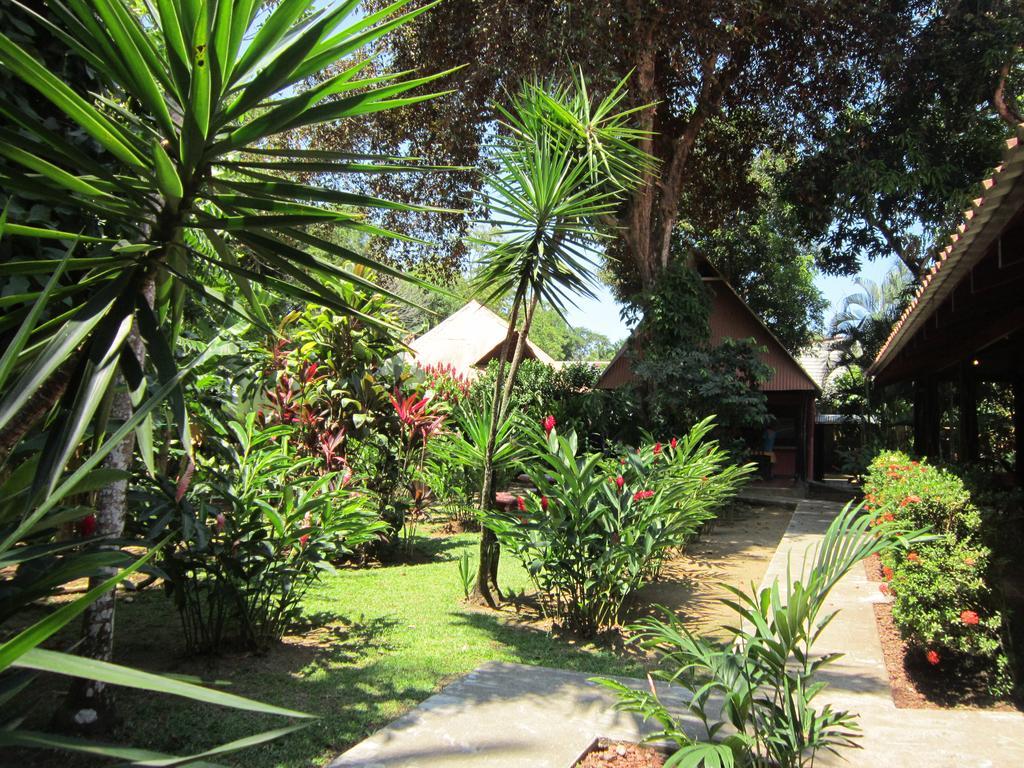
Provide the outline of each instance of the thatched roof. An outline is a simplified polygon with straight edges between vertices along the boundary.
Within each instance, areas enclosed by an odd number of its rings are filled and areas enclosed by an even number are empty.
[[[411,359],[421,365],[451,364],[460,374],[475,377],[493,359],[499,356],[507,330],[507,322],[495,313],[475,300],[470,302],[429,331],[409,343]],[[524,358],[536,359],[553,366],[555,361],[528,338]]]

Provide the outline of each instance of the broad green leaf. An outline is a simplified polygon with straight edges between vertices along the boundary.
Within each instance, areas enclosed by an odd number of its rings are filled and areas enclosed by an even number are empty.
[[[137,168],[145,167],[138,153],[131,147],[130,142],[113,124],[57,77],[4,34],[0,32],[0,63],[27,84],[33,87],[79,124],[100,144],[127,165]]]
[[[105,683],[184,697],[191,700],[253,712],[297,718],[311,719],[315,716],[298,711],[263,703],[237,695],[215,690],[178,680],[94,659],[71,655],[34,647],[18,655],[11,664],[16,667],[100,681]],[[6,649],[6,644],[0,651]]]

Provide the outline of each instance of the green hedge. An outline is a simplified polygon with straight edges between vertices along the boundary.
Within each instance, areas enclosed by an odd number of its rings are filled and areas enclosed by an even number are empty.
[[[981,676],[991,694],[1002,696],[1012,691],[1011,669],[1004,644],[1005,626],[990,580],[991,552],[980,538],[981,514],[959,476],[917,461],[900,452],[882,452],[872,461],[865,484],[866,506],[880,522],[894,518],[909,528],[929,527],[935,537],[911,550],[891,550],[882,558],[887,583],[881,590],[892,595],[894,620],[910,649],[938,669],[962,675]]]

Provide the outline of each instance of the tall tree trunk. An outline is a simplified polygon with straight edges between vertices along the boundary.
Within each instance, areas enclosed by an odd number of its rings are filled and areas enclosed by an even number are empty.
[[[113,691],[104,682],[75,678],[57,718],[63,727],[90,734],[104,733],[111,729],[117,719]],[[76,650],[79,655],[105,661],[112,660],[115,620],[116,590],[111,589],[91,604],[84,613],[82,640]],[[102,488],[97,494],[96,509],[96,535],[105,539],[117,539],[123,535],[126,520],[128,480],[119,480]],[[123,375],[119,374],[113,384],[115,388],[109,418],[110,422],[120,425],[133,415],[132,397]],[[101,462],[104,468],[130,472],[135,445],[134,433],[130,433]],[[144,370],[145,350],[136,319],[127,342],[140,365]],[[151,308],[155,300],[155,280],[152,273],[145,278],[140,291]],[[116,574],[117,567],[103,568],[90,578],[89,587],[94,588]],[[116,550],[114,543],[100,546]]]
[[[492,394],[491,411],[491,422],[489,426],[488,439],[485,449],[480,505],[481,512],[485,514],[493,507],[495,495],[493,461],[498,424],[498,415],[504,383],[505,366],[508,359],[511,340],[514,333],[526,287],[525,277],[520,283],[514,298],[506,333],[501,350],[498,369]],[[498,559],[498,544],[494,533],[484,524],[481,533],[477,577],[473,597],[484,602],[491,608],[497,607],[490,585],[491,564]]]
[[[539,299],[538,295],[534,294],[527,312],[522,329],[518,333],[517,343],[504,386],[496,424],[502,423],[508,415],[512,392],[517,374],[522,361],[532,322]],[[500,559],[500,544],[495,540],[490,550],[487,566],[487,580],[491,589],[501,597],[500,588],[498,584],[498,571]],[[493,459],[493,445],[489,456]],[[491,475],[493,481],[493,468]]]

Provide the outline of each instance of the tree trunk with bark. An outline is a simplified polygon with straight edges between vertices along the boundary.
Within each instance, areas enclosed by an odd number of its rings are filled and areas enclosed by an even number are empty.
[[[504,382],[505,367],[509,356],[509,350],[517,322],[526,282],[522,280],[515,295],[504,342],[501,349],[498,369],[492,394],[491,409],[491,422],[489,426],[488,439],[485,449],[480,504],[481,511],[485,513],[493,507],[495,498],[493,460],[498,424],[497,415],[499,411]],[[491,581],[492,563],[498,559],[498,543],[493,532],[486,526],[482,526],[476,584],[473,593],[474,599],[484,602],[490,607],[497,608],[497,603],[491,590]]]
[[[117,721],[113,691],[106,683],[74,677],[64,704],[55,717],[62,728],[89,735],[109,732]],[[88,607],[83,615],[82,639],[76,650],[78,655],[104,661],[112,660],[115,622],[116,588],[102,595]],[[96,537],[114,540],[123,536],[128,506],[128,479],[115,481],[98,491],[96,502]],[[114,391],[109,417],[109,423],[120,425],[133,416],[132,394],[123,375],[119,374],[113,382]],[[103,468],[130,473],[135,446],[134,433],[130,433],[102,461]],[[145,348],[136,319],[127,342],[142,369],[145,362]],[[89,589],[94,588],[118,573],[115,566],[100,570],[90,578]],[[147,275],[140,290],[151,308],[155,300],[155,282],[152,275]],[[102,544],[104,548],[117,549],[116,544]]]

